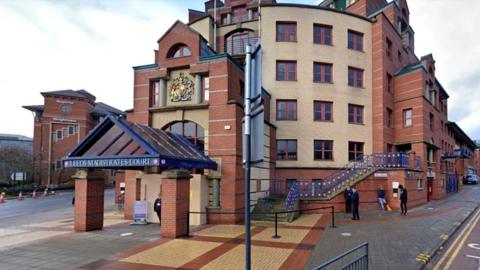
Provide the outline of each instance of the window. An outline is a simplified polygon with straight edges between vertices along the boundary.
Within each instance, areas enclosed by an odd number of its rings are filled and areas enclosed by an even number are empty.
[[[355,3],[357,0],[346,0],[346,7],[347,7]]]
[[[390,57],[391,59],[392,55],[392,43],[390,39],[388,37],[386,40],[386,53],[387,57]]]
[[[63,137],[68,137],[69,132],[68,128],[64,128],[62,129],[63,131]]]
[[[358,32],[350,30],[348,30],[348,48],[351,49],[359,51],[363,51],[363,33]]]
[[[54,143],[57,139],[57,133],[56,132],[52,132],[52,140]]]
[[[333,141],[329,140],[314,140],[314,159],[317,160],[333,160]]]
[[[391,76],[388,72],[387,74],[387,90],[389,93],[393,93],[393,79],[392,74]]]
[[[333,104],[332,102],[318,101],[314,101],[314,121],[333,121]]]
[[[387,118],[386,123],[387,127],[391,128],[393,125],[393,113],[392,109],[388,108],[387,109]]]
[[[160,90],[159,81],[151,81],[150,84],[150,106],[158,106],[160,105],[159,101],[160,95]]]
[[[228,14],[222,14],[221,17],[221,23],[222,25],[230,23],[228,21]]]
[[[202,81],[203,97],[203,101],[209,101],[209,77],[204,76],[203,78],[202,76]]]
[[[430,100],[432,104],[432,106],[436,106],[436,92],[435,90],[431,90],[430,93]]]
[[[332,74],[333,66],[332,64],[322,63],[314,63],[314,80],[315,82],[326,83],[332,83]]]
[[[280,160],[296,160],[297,158],[297,140],[277,140],[277,159]]]
[[[185,137],[193,144],[199,149],[203,151],[205,148],[205,138],[204,129],[199,125],[194,122],[187,121],[177,122],[173,122],[164,127],[163,130],[164,130],[179,134]]]
[[[62,164],[61,160],[56,160],[55,163],[55,170],[61,170],[62,168]]]
[[[401,63],[403,59],[402,58],[402,53],[398,50],[397,54],[398,56],[398,61]]]
[[[233,17],[232,19],[234,23],[245,21],[247,18],[247,13],[246,6],[238,6],[240,7],[236,7],[232,8],[232,13]]]
[[[387,152],[389,153],[393,153],[393,145],[391,144],[387,144]]]
[[[70,126],[69,125],[68,130],[69,135],[74,135],[75,131],[75,127],[74,126]]]
[[[418,178],[420,179],[417,179],[416,184],[417,189],[423,189],[424,187],[423,183],[423,179],[422,178]]]
[[[349,86],[358,87],[363,87],[363,72],[365,72],[361,69],[350,67],[348,69],[348,84]]]
[[[349,104],[348,107],[348,122],[351,124],[363,124],[363,106]]]
[[[63,137],[63,131],[62,130],[58,130],[56,131],[57,135],[56,138],[57,136],[57,140],[61,140]]]
[[[349,157],[349,161],[355,161],[360,160],[363,156],[364,143],[362,142],[349,142],[348,145]]]
[[[62,104],[61,107],[61,111],[64,113],[69,113],[71,110],[71,108],[69,104]]]
[[[255,44],[257,39],[254,32],[246,30],[247,31],[236,32],[232,34],[227,36],[225,40],[225,49],[228,54],[233,55],[245,54],[245,51],[246,45],[251,44]]]
[[[295,100],[277,100],[277,120],[297,120],[297,101]]]
[[[279,81],[295,81],[297,78],[296,74],[296,70],[297,66],[296,61],[277,61],[276,66],[276,79]]]
[[[433,132],[434,126],[434,116],[431,112],[429,116],[430,124],[430,128]]]
[[[407,127],[411,127],[413,125],[412,110],[413,109],[407,109],[403,111],[404,122],[404,126]]]
[[[314,31],[313,35],[314,35],[313,39],[315,44],[332,45],[332,26],[326,25],[315,24],[314,27]]]
[[[189,48],[185,45],[182,44],[174,46],[172,49],[171,48],[168,54],[168,58],[175,58],[191,56],[191,52]]]
[[[296,42],[297,38],[296,34],[296,26],[297,26],[295,22],[277,22],[276,27],[276,39],[277,41],[288,42]]]

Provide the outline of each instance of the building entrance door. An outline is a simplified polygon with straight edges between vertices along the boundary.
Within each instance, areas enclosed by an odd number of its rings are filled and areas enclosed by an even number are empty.
[[[431,201],[432,200],[433,188],[433,179],[429,178],[428,177],[427,184],[427,201]]]

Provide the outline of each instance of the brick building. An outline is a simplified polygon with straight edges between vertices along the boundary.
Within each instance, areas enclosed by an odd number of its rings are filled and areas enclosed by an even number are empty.
[[[34,135],[33,144],[34,166],[34,181],[39,184],[48,185],[55,185],[69,182],[74,171],[63,168],[61,161],[80,141],[104,116],[112,114],[118,116],[124,115],[124,112],[101,102],[95,102],[97,97],[84,90],[62,90],[41,93],[44,98],[44,105],[22,106],[24,108],[33,112],[34,116]]]
[[[173,194],[190,197],[188,209],[177,209],[167,214],[185,216],[188,210],[206,212],[206,215],[190,215],[191,224],[240,222],[243,218],[244,200],[244,172],[242,166],[242,125],[244,94],[244,73],[245,45],[260,42],[262,49],[262,74],[264,117],[264,157],[252,170],[251,191],[253,204],[260,205],[269,200],[258,198],[286,196],[285,208],[297,207],[304,208],[320,205],[340,205],[344,203],[341,194],[347,185],[357,186],[361,194],[363,209],[378,209],[375,190],[382,185],[387,191],[387,199],[395,209],[398,205],[398,184],[408,188],[410,206],[421,205],[432,199],[442,199],[454,187],[461,188],[458,161],[447,154],[463,147],[464,137],[459,136],[461,129],[448,122],[448,95],[435,74],[435,61],[432,54],[420,57],[415,54],[413,29],[409,22],[409,10],[406,0],[387,1],[383,0],[327,0],[318,5],[281,4],[271,0],[225,0],[206,1],[204,11],[189,10],[189,23],[176,21],[157,42],[152,64],[134,67],[134,90],[133,109],[127,111],[127,123],[110,120],[101,125],[113,125],[125,130],[135,126],[128,132],[145,150],[141,155],[151,155],[157,143],[146,138],[161,130],[182,135],[218,165],[216,170],[190,164],[175,163],[171,166],[154,159],[142,169],[127,165],[124,176],[126,188],[126,218],[132,218],[134,201],[148,201],[148,221],[157,221],[151,205],[159,193],[171,199]],[[72,167],[120,164],[117,159],[131,159],[135,157],[125,152],[133,139],[126,139],[113,145],[118,149],[116,159],[99,163],[81,152],[90,151],[83,141],[84,150],[64,160]],[[191,177],[189,186],[172,186],[170,180],[190,177],[171,172],[171,168],[190,168]],[[114,135],[99,131],[88,138],[99,141]],[[97,160],[107,158],[100,152],[95,150]]]

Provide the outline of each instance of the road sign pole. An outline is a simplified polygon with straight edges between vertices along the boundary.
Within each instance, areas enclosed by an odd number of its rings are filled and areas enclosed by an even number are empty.
[[[245,270],[251,270],[251,246],[250,223],[250,167],[251,133],[251,81],[251,45],[246,45],[246,55],[245,78],[245,99],[244,103],[245,117],[244,139],[245,143],[243,144],[245,148],[244,151],[245,154],[244,159],[244,180],[245,220]]]

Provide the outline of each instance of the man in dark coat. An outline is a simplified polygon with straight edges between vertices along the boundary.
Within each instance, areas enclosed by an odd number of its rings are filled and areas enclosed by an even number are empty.
[[[358,220],[360,219],[359,214],[359,194],[355,188],[352,188],[352,212],[353,216],[352,220]]]
[[[407,189],[402,186],[404,185],[399,185],[400,195],[400,199],[401,213],[402,215],[406,215],[407,213],[407,206],[408,194]]]
[[[157,214],[159,221],[160,226],[161,224],[161,197],[160,199],[161,195],[159,193],[158,196],[154,203],[154,210]]]
[[[345,203],[345,212],[347,213],[351,213],[352,199],[352,191],[350,187],[347,187],[347,188],[344,193]]]

